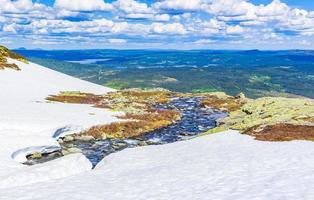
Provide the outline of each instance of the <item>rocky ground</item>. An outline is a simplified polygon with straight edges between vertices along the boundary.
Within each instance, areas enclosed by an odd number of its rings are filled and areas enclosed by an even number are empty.
[[[60,94],[47,97],[47,101],[54,101],[68,103],[90,104],[99,108],[107,108],[125,113],[125,114],[118,117],[126,121],[113,123],[106,125],[100,125],[92,127],[86,131],[67,136],[58,140],[63,148],[63,152],[55,152],[49,156],[57,156],[80,152],[89,149],[87,153],[93,156],[96,164],[104,154],[108,154],[129,147],[142,146],[147,144],[147,138],[149,134],[155,134],[160,132],[165,136],[169,133],[173,133],[171,129],[176,129],[175,134],[170,135],[172,139],[177,135],[184,135],[188,136],[190,133],[184,129],[187,123],[197,126],[197,117],[192,119],[196,122],[185,121],[182,114],[187,114],[181,111],[177,107],[183,106],[197,100],[198,102],[197,107],[189,108],[184,108],[196,111],[188,113],[188,115],[192,116],[197,113],[196,109],[212,109],[217,112],[222,112],[229,113],[227,117],[218,117],[214,119],[219,122],[212,127],[203,129],[203,132],[208,131],[204,134],[210,134],[230,129],[238,130],[242,133],[255,137],[257,140],[270,141],[314,140],[314,104],[313,100],[304,98],[292,98],[268,97],[256,99],[247,99],[243,93],[233,97],[220,92],[191,94],[189,93],[177,93],[161,89],[139,90],[141,89],[129,89],[109,93],[105,95],[96,95],[88,93],[76,92],[60,92]],[[45,162],[45,155],[29,155],[32,162],[38,158]],[[150,144],[159,144],[158,141],[163,137],[158,137]],[[179,99],[187,99],[189,100],[183,101]],[[169,103],[177,101],[181,103]],[[100,154],[99,149],[103,151]],[[96,145],[98,150],[94,148]],[[211,123],[208,118],[208,123]]]

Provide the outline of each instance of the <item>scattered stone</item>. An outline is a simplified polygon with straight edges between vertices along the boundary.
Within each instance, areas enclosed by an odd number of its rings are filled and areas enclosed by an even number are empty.
[[[40,152],[35,152],[29,156],[29,159],[33,159],[37,160],[42,158],[42,153]]]
[[[141,146],[147,146],[147,143],[144,141],[140,141],[138,145]]]
[[[64,142],[70,142],[74,141],[74,137],[69,135],[67,137],[66,135],[63,139]]]
[[[78,148],[72,147],[74,148],[70,148],[67,150],[71,153],[82,153],[82,150]]]
[[[81,136],[77,139],[84,142],[88,142],[93,141],[96,139],[92,136]]]

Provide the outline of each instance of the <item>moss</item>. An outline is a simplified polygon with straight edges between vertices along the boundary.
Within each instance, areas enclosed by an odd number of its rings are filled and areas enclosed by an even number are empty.
[[[226,127],[220,126],[222,127],[218,127],[211,129],[208,131],[204,133],[199,135],[200,136],[209,135],[221,132],[228,130]]]
[[[121,81],[117,80],[113,80],[105,84],[106,87],[108,87],[119,90],[126,88],[128,85],[128,83]]]
[[[302,124],[305,122],[297,118],[301,116],[309,116],[309,117],[314,115],[314,101],[309,99],[289,98],[279,98],[267,97],[253,100],[246,104],[238,110],[230,113],[230,116],[222,121],[222,123],[228,125],[231,129],[244,130],[251,127],[262,124],[288,123],[297,124]]]

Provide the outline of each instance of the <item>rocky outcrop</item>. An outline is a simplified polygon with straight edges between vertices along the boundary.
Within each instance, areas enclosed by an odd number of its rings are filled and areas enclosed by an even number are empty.
[[[314,116],[314,102],[312,99],[292,98],[270,97],[265,97],[254,100],[250,100],[237,110],[230,113],[230,116],[220,121],[219,124],[219,129],[232,129],[239,130],[245,134],[253,136],[259,140],[275,141],[304,140],[313,140],[314,122],[313,120]]]

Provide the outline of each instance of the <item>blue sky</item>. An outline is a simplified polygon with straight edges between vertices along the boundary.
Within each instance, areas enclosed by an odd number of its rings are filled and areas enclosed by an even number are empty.
[[[314,49],[314,0],[188,0],[160,0],[156,1],[146,0],[27,0],[0,0],[0,44],[15,48],[19,47],[53,49],[115,48],[122,49],[153,48],[176,49]]]

